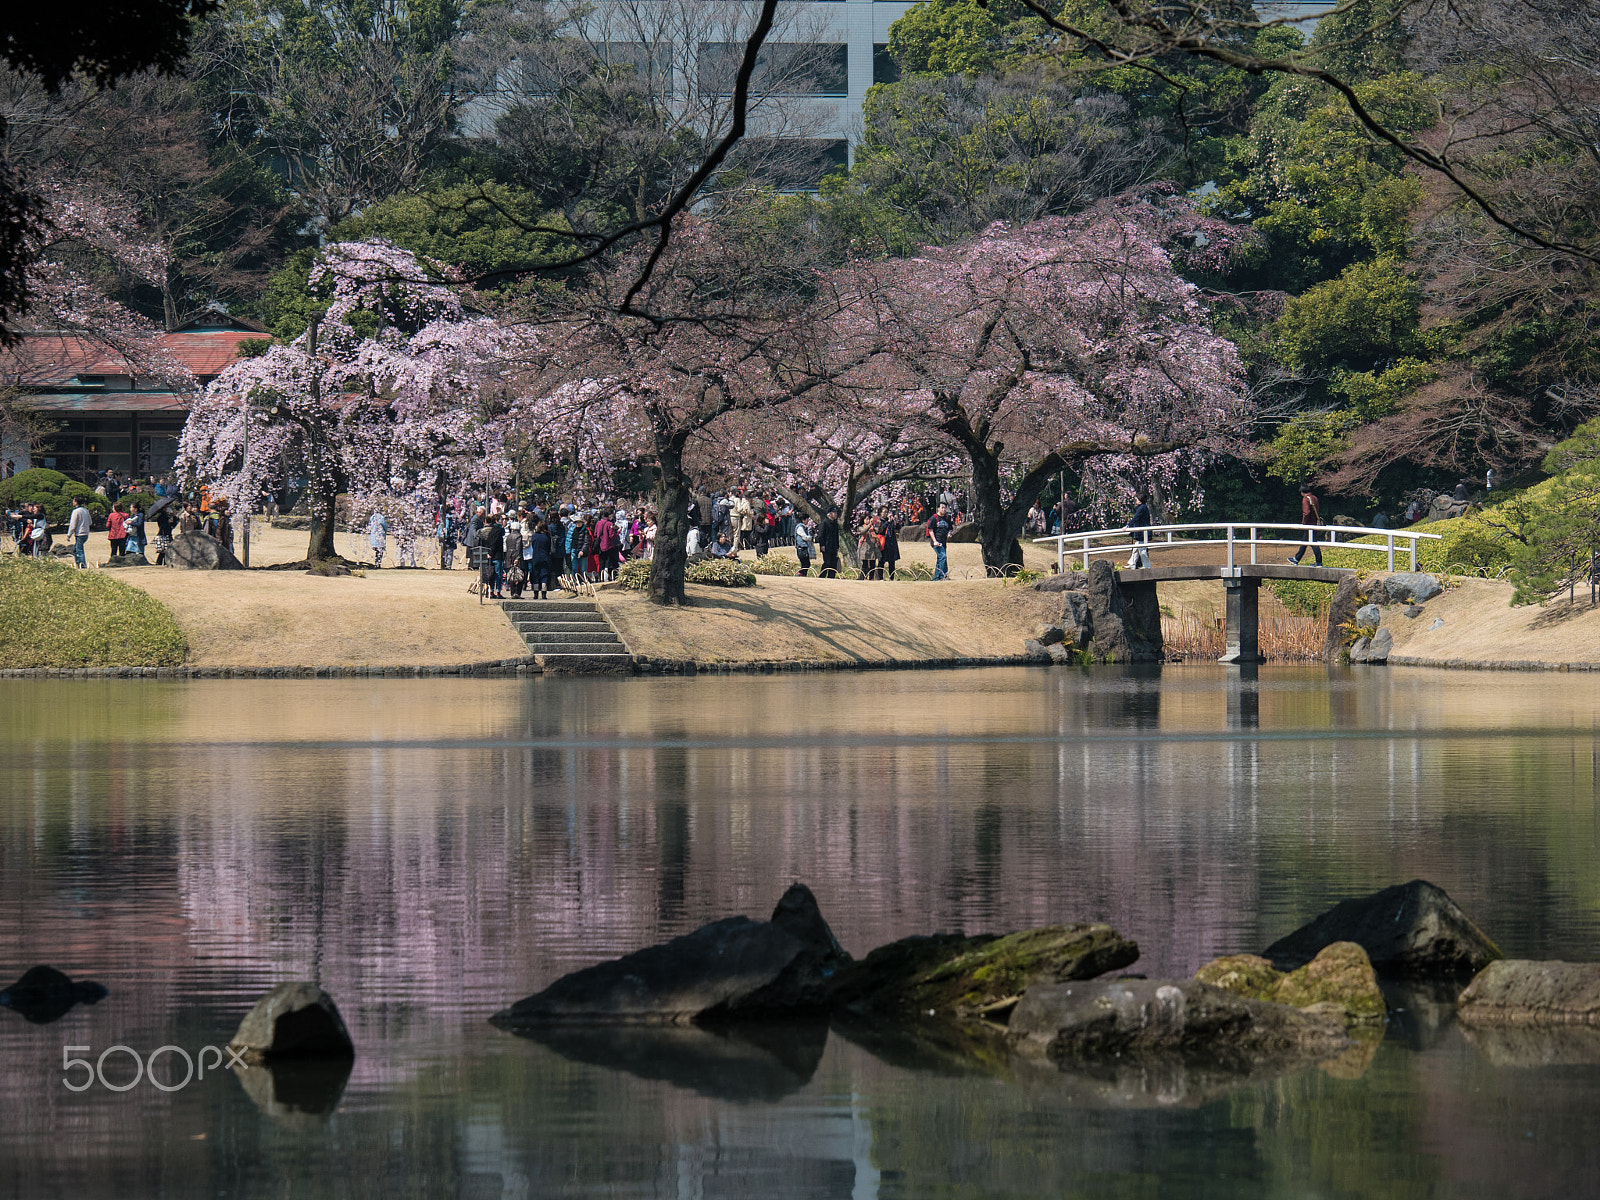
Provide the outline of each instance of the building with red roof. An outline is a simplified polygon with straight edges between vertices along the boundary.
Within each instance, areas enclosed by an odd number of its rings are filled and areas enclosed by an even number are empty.
[[[17,458],[18,470],[30,466],[54,468],[90,484],[106,469],[142,477],[172,470],[178,443],[195,394],[237,358],[241,342],[266,337],[263,329],[220,312],[211,312],[179,330],[160,336],[165,353],[183,364],[196,381],[194,390],[174,390],[169,382],[142,377],[128,362],[87,340],[44,331],[25,333],[20,345],[5,355],[6,374],[22,394],[21,404],[57,426],[37,452]]]

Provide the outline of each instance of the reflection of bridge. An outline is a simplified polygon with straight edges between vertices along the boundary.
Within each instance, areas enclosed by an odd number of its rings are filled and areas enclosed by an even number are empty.
[[[1158,611],[1154,593],[1157,583],[1201,579],[1221,579],[1226,591],[1226,653],[1219,661],[1227,663],[1262,662],[1258,647],[1259,591],[1263,578],[1335,583],[1354,572],[1354,568],[1260,561],[1263,546],[1271,555],[1286,547],[1314,546],[1318,550],[1363,551],[1385,556],[1387,569],[1394,572],[1397,543],[1408,553],[1407,569],[1416,570],[1417,542],[1422,539],[1440,540],[1440,534],[1362,527],[1251,523],[1206,523],[1094,530],[1033,539],[1057,544],[1058,570],[1065,571],[1067,557],[1080,558],[1086,571],[1093,556],[1142,554],[1147,564],[1153,555],[1189,561],[1121,569],[1117,580],[1131,601],[1146,587],[1150,594],[1134,607],[1147,611]]]

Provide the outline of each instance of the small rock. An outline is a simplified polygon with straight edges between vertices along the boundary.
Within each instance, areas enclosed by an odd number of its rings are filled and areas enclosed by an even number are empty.
[[[229,1045],[248,1061],[256,1063],[279,1059],[338,1059],[354,1057],[353,1045],[333,999],[316,983],[303,981],[280,984],[263,996],[241,1022]]]
[[[1272,944],[1262,954],[1279,970],[1289,971],[1304,965],[1334,942],[1355,942],[1363,948],[1379,974],[1406,977],[1434,977],[1476,973],[1502,953],[1441,889],[1423,880],[1415,880],[1362,897],[1344,900],[1303,927]]]
[[[1437,630],[1442,627],[1445,623],[1444,619],[1436,617],[1429,627],[1429,631]]]
[[[1412,604],[1407,607],[1404,611],[1404,615],[1408,618],[1414,619],[1422,615],[1424,609],[1418,605]]]
[[[1379,628],[1367,648],[1365,661],[1370,664],[1385,664],[1393,650],[1393,637],[1391,631],[1386,628]]]
[[[113,556],[106,561],[100,564],[101,569],[112,569],[137,566],[147,566],[152,565],[141,552],[140,554],[126,554]]]
[[[1374,584],[1372,589],[1376,597],[1385,603],[1399,603],[1406,602],[1421,604],[1441,593],[1442,587],[1438,579],[1431,575],[1419,572],[1402,572],[1393,574]]]
[[[1251,955],[1237,955],[1215,960],[1196,972],[1197,980],[1248,997],[1304,1009],[1332,1003],[1343,1021],[1354,1024],[1382,1022],[1387,1007],[1370,960],[1364,950],[1353,942],[1338,942],[1323,949],[1310,963],[1286,974],[1278,972],[1267,959]]]
[[[36,1024],[50,1023],[62,1016],[76,1004],[92,1004],[108,995],[108,989],[98,982],[87,980],[74,981],[64,973],[46,965],[40,965],[31,968],[12,984],[0,991],[0,1005],[16,1011],[29,1021]]]
[[[1048,648],[1036,639],[1024,639],[1023,646],[1024,657],[1030,662],[1050,662],[1051,658]]]
[[[1364,663],[1368,661],[1368,655],[1370,640],[1365,637],[1360,637],[1350,646],[1349,658],[1352,663]]]
[[[1081,652],[1070,649],[1065,644],[1052,644],[1047,647],[1047,652],[1054,663],[1062,665],[1071,665],[1080,661],[1078,656]]]
[[[1088,979],[1130,965],[1138,959],[1138,946],[1107,925],[1075,924],[1034,929],[1002,936],[950,934],[907,938],[881,947],[839,971],[829,990],[829,1005],[857,1010],[925,1017],[930,1010],[942,1018],[988,1015],[1039,984]]]
[[[1331,1058],[1350,1047],[1343,1020],[1326,1012],[1306,1013],[1292,1007],[1248,998],[1195,980],[1096,980],[1031,988],[1022,998],[1009,1020],[1008,1036],[1020,1049],[1043,1053],[1055,1060],[1105,1059],[1117,1055],[1175,1055],[1187,1061],[1208,1061],[1246,1070],[1258,1062]]]
[[[1600,1021],[1600,963],[1570,963],[1557,961],[1499,960],[1491,963],[1473,979],[1457,1000],[1460,1021],[1478,1024],[1557,1024]]]
[[[1048,647],[1059,644],[1065,641],[1065,632],[1060,626],[1050,625],[1042,628],[1036,640],[1043,646]]]
[[[837,969],[851,961],[839,947],[808,889],[796,883],[781,899],[770,921],[754,921],[742,915],[710,923],[682,936],[563,976],[541,992],[519,1001],[489,1019],[508,1030],[561,1021],[602,1021],[653,1024],[687,1024],[699,1019],[734,1016],[753,1017],[821,1006],[820,989]]]
[[[1382,612],[1377,604],[1367,604],[1358,609],[1355,615],[1355,622],[1357,626],[1376,629],[1382,622]]]

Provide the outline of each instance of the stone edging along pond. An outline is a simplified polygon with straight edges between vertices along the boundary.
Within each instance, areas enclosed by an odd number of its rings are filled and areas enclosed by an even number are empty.
[[[1534,660],[1476,660],[1461,658],[1444,658],[1390,655],[1387,665],[1472,670],[1580,672],[1600,671],[1600,662],[1549,662]]]

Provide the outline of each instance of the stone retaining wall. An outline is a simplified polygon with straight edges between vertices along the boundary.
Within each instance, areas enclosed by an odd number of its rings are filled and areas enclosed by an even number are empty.
[[[962,667],[1034,666],[1041,664],[1022,656],[941,658],[921,660],[777,660],[742,662],[697,662],[693,660],[662,659],[634,656],[634,669],[637,674],[652,675],[747,674],[892,670],[943,669]]]
[[[241,678],[341,678],[364,677],[402,678],[446,676],[495,677],[542,674],[542,669],[533,659],[509,659],[456,665],[361,666],[200,667],[196,666],[158,667],[28,668],[0,669],[0,678],[156,678],[160,679]]]
[[[1531,660],[1474,660],[1459,658],[1439,658],[1391,655],[1387,660],[1389,665],[1444,668],[1449,669],[1576,672],[1600,671],[1600,662],[1560,662],[1556,663]]]

